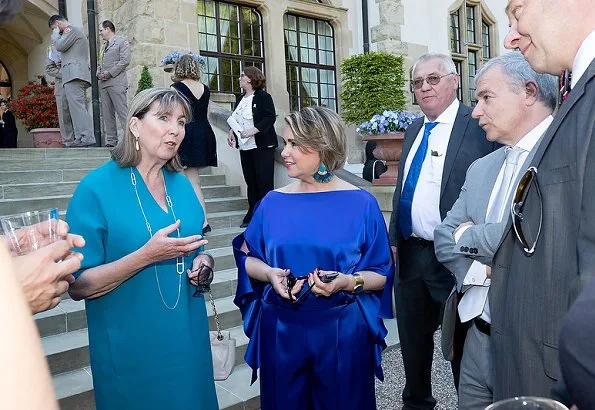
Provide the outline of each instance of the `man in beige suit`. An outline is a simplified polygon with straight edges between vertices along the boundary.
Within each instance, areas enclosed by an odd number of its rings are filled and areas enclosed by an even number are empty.
[[[62,141],[65,146],[70,146],[74,141],[74,132],[72,124],[72,120],[70,115],[68,103],[62,87],[62,81],[60,53],[56,52],[53,46],[48,46],[48,58],[46,62],[45,70],[48,75],[54,77],[54,92],[57,108]]]
[[[99,81],[100,97],[105,133],[105,147],[114,147],[118,141],[118,130],[122,136],[127,114],[127,95],[128,83],[126,73],[126,69],[131,59],[131,47],[127,40],[115,34],[115,26],[110,20],[104,20],[100,26],[100,37],[107,42],[100,49],[96,74]],[[116,126],[116,117],[119,123],[119,127]]]
[[[85,101],[85,93],[91,82],[91,78],[89,66],[89,51],[88,42],[81,29],[73,26],[61,15],[52,15],[47,23],[53,32],[52,38],[56,50],[61,53],[61,65],[62,83],[73,125],[75,140],[68,146],[77,147],[91,146],[95,144],[92,119],[87,111]]]

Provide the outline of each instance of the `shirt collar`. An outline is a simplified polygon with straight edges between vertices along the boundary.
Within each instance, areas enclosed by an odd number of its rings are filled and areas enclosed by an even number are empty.
[[[454,124],[458,112],[459,106],[459,101],[455,98],[453,102],[433,121],[431,121],[424,115],[424,124],[429,122],[433,122],[449,124]]]
[[[581,77],[585,72],[591,63],[595,58],[595,29],[584,39],[574,59],[572,70],[571,88],[574,88],[577,83]]]
[[[549,115],[541,122],[524,136],[515,146],[520,148],[525,151],[530,152],[534,148],[553,120],[553,115]]]

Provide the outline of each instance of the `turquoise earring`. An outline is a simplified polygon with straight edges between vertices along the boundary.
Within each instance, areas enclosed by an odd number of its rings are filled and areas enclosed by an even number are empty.
[[[316,173],[314,173],[313,177],[315,181],[321,183],[325,183],[329,182],[332,178],[333,177],[333,173],[327,170],[326,166],[322,163],[321,163]]]

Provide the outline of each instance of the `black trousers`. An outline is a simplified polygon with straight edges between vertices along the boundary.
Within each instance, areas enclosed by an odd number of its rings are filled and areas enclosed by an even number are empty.
[[[274,189],[274,161],[275,147],[270,148],[258,148],[244,151],[240,151],[240,157],[244,178],[247,185],[247,193],[249,205],[249,209],[243,222],[249,222],[252,216],[256,204],[270,191]]]
[[[400,243],[398,248],[399,272],[395,287],[395,294],[398,328],[406,379],[406,383],[402,395],[404,405],[402,409],[433,409],[437,402],[432,395],[431,380],[431,370],[434,348],[434,334],[441,322],[444,304],[455,283],[453,276],[435,257],[433,242],[410,239]],[[456,381],[460,367],[460,358],[451,364]]]

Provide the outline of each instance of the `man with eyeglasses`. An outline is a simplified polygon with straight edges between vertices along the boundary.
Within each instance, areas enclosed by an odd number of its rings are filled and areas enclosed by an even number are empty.
[[[511,52],[495,58],[487,62],[475,76],[477,103],[472,113],[486,133],[487,139],[506,146],[474,162],[469,168],[460,196],[441,224],[434,231],[436,256],[455,276],[457,284],[452,297],[462,297],[457,305],[447,304],[442,331],[445,339],[450,332],[445,323],[451,323],[458,312],[461,322],[471,324],[465,340],[459,386],[459,410],[482,410],[493,402],[492,390],[498,381],[493,378],[493,361],[499,358],[491,352],[491,324],[490,305],[487,300],[489,290],[492,259],[504,232],[510,208],[512,190],[526,162],[553,119],[552,114],[556,106],[558,90],[556,77],[546,74],[537,74],[519,52]]]
[[[493,151],[496,146],[485,139],[485,134],[475,119],[471,118],[471,109],[457,101],[457,93],[459,77],[452,59],[443,54],[428,53],[420,57],[414,65],[412,82],[416,99],[424,115],[412,123],[406,131],[393,203],[389,234],[396,263],[397,277],[395,288],[397,319],[406,378],[406,384],[402,394],[404,409],[433,409],[437,402],[432,395],[431,372],[434,345],[433,336],[441,321],[440,313],[444,303],[454,285],[453,275],[436,259],[434,252],[434,229],[444,218],[456,200],[463,184],[468,166],[477,159]],[[458,368],[460,363],[461,347],[452,363],[455,386],[458,382]]]
[[[591,0],[509,0],[506,8],[510,29],[504,41],[506,48],[519,50],[536,71],[559,75],[563,69],[572,70],[572,89],[560,107],[530,163],[523,170],[531,166],[515,192],[514,218],[510,218],[504,237],[495,255],[489,299],[492,319],[492,342],[496,356],[494,400],[520,395],[550,396],[552,389],[561,376],[558,360],[558,341],[564,316],[582,288],[595,276],[595,96],[595,2]]]

